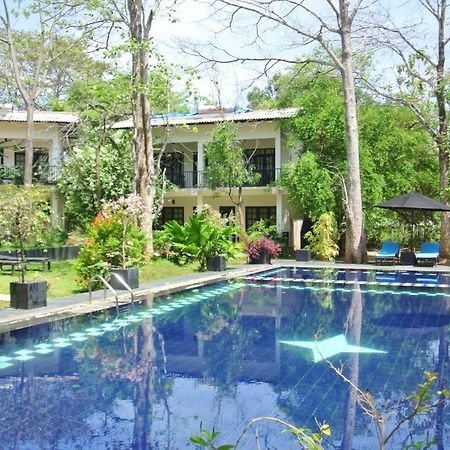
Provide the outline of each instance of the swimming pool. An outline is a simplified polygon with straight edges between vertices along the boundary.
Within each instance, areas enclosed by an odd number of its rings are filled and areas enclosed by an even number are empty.
[[[260,416],[276,416],[303,427],[314,427],[314,419],[330,422],[333,433],[328,445],[340,444],[343,436],[354,436],[354,449],[374,449],[377,441],[370,419],[357,408],[354,427],[347,422],[355,408],[349,400],[349,386],[332,372],[323,357],[338,365],[341,361],[358,372],[358,384],[363,390],[368,389],[380,404],[396,403],[423,381],[423,370],[438,370],[448,378],[448,335],[450,320],[449,274],[288,269],[268,271],[245,279],[186,291],[155,299],[147,298],[139,305],[122,309],[118,317],[111,311],[51,323],[0,335],[0,435],[3,448],[175,449],[195,448],[188,436],[198,433],[200,425],[221,431],[219,442],[233,443],[249,419]],[[442,431],[444,448],[450,446],[449,428],[450,414],[448,409],[414,421],[411,433],[421,437],[438,429]],[[262,423],[257,427],[261,448],[280,449],[298,448],[289,435],[271,423]],[[255,428],[247,434],[241,449],[255,449]],[[392,442],[392,448],[399,448],[405,437],[405,429]],[[314,341],[319,332],[320,352]]]

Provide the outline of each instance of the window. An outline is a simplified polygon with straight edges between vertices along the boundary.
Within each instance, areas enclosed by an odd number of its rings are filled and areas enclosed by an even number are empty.
[[[156,228],[160,228],[166,223],[171,220],[176,220],[180,225],[184,223],[184,207],[164,207],[161,212],[161,214],[155,225]]]
[[[246,149],[246,157],[250,159],[249,163],[256,173],[259,173],[261,176],[256,185],[259,186],[265,186],[271,183],[275,180],[275,149],[256,149],[258,150]]]
[[[161,167],[166,170],[166,176],[168,180],[179,187],[184,187],[183,165],[184,163],[184,155],[178,152],[170,152],[168,153],[164,153],[161,159]]]
[[[219,208],[219,212],[222,218],[228,218],[230,215],[231,214],[235,215],[235,207],[233,206],[220,206]]]
[[[264,206],[262,207],[246,207],[246,228],[247,230],[256,222],[262,219],[266,220],[270,224],[276,224],[276,206]]]
[[[36,168],[41,164],[48,164],[48,153],[49,152],[36,149],[35,149],[33,153],[33,167]],[[17,166],[24,167],[25,163],[25,152],[23,151],[19,151],[14,153],[14,165]]]

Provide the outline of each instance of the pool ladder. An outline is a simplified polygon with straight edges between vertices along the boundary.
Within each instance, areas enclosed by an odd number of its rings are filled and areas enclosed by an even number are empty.
[[[117,292],[110,284],[102,275],[95,275],[94,279],[95,278],[99,279],[103,283],[104,287],[104,296],[106,300],[106,292],[107,290],[111,291],[115,298],[116,308],[117,314],[119,310],[119,301]],[[133,308],[134,302],[135,299],[133,291],[121,276],[115,273],[111,273],[111,277],[112,276],[130,293],[131,297],[131,302]]]

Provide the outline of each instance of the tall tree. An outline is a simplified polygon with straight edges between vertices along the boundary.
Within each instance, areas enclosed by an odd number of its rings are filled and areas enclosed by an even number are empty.
[[[281,180],[287,187],[291,204],[300,216],[316,217],[324,211],[333,209],[340,224],[343,214],[339,179],[345,172],[345,129],[342,87],[339,79],[334,72],[325,74],[319,66],[310,65],[301,71],[295,66],[280,74],[276,74],[269,82],[267,88],[254,90],[250,96],[253,107],[276,108],[296,107],[299,111],[296,117],[284,121],[283,127],[291,137],[293,147],[301,148],[299,159],[290,172],[284,172]],[[373,244],[382,240],[401,239],[403,230],[398,225],[398,215],[389,216],[382,210],[373,206],[388,198],[394,197],[408,190],[417,190],[431,196],[437,196],[438,165],[430,138],[407,107],[377,99],[369,92],[359,91],[359,115],[362,192],[365,207],[364,216],[368,238]],[[427,234],[435,234],[435,227],[427,227]],[[327,182],[329,173],[332,183]],[[372,70],[370,65],[365,71]],[[314,154],[313,160],[308,154]]]
[[[14,0],[23,20],[33,20],[34,26],[38,28],[38,42],[35,46],[34,55],[32,64],[23,65],[18,50],[23,40],[23,31],[14,29],[14,16],[12,17],[11,6],[13,2],[6,0],[2,0],[3,7],[0,13],[0,22],[2,26],[0,30],[0,42],[7,46],[15,82],[26,109],[27,119],[25,150],[24,187],[29,187],[32,183],[33,145],[34,113],[37,101],[44,87],[44,83],[54,62],[67,51],[67,47],[58,50],[57,41],[69,31],[69,23],[77,17],[78,9],[82,6],[78,3],[50,2],[42,0],[30,0],[25,6],[20,0]],[[83,39],[83,32],[79,38]]]
[[[450,36],[448,32],[448,9],[450,0],[415,0],[409,2],[411,9],[418,12],[417,23],[411,23],[415,20],[410,16],[408,26],[401,26],[398,19],[392,16],[383,16],[376,25],[381,32],[377,40],[383,51],[390,49],[399,62],[396,68],[398,85],[396,90],[383,87],[378,83],[367,80],[372,89],[385,97],[408,107],[416,116],[418,120],[434,141],[438,153],[439,165],[439,185],[442,198],[447,205],[450,201],[450,187],[449,183],[450,169],[449,127],[450,107],[448,99],[449,81],[449,71],[446,55],[449,48]],[[441,253],[447,258],[450,254],[450,213],[441,213]]]
[[[141,225],[148,237],[148,243],[147,250],[150,256],[153,252],[153,236],[152,229],[156,211],[161,207],[161,203],[158,199],[158,191],[161,187],[160,178],[160,163],[162,154],[164,150],[164,143],[156,158],[151,122],[151,115],[155,110],[151,100],[151,89],[150,64],[152,56],[159,64],[161,58],[154,46],[152,33],[155,19],[165,15],[172,15],[178,0],[120,0],[115,2],[100,2],[100,10],[104,13],[105,22],[110,26],[124,29],[128,37],[127,47],[131,60],[131,88],[133,127],[133,164],[134,170],[133,191],[142,197],[146,212],[143,217]],[[170,107],[170,101],[166,104]]]
[[[366,260],[366,242],[363,219],[360,171],[358,121],[353,60],[352,36],[355,19],[359,12],[368,7],[364,0],[325,0],[316,4],[303,1],[281,0],[270,0],[263,2],[255,0],[217,0],[213,3],[220,9],[220,14],[230,12],[228,24],[230,29],[234,28],[240,16],[245,19],[247,33],[254,30],[252,42],[264,47],[268,33],[274,31],[278,34],[284,33],[283,44],[291,43],[291,53],[301,45],[306,46],[314,42],[320,45],[327,55],[328,59],[314,58],[303,58],[302,63],[317,62],[338,71],[343,87],[346,134],[346,150],[347,170],[344,188],[344,196],[346,216],[346,248],[345,261],[350,262],[360,262]],[[229,50],[225,50],[226,56],[217,58],[219,62],[250,61],[266,61],[266,68],[271,67],[278,62],[299,63],[298,58],[291,58],[282,56],[246,57],[231,54]],[[249,26],[249,20],[254,17],[254,27]],[[273,43],[276,39],[273,35],[269,42]]]

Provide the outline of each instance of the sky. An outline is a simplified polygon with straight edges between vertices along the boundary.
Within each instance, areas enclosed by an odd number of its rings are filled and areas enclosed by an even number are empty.
[[[242,56],[261,57],[269,54],[293,59],[312,49],[311,45],[306,47],[291,45],[299,39],[295,34],[285,32],[283,27],[272,28],[266,27],[262,34],[265,39],[261,46],[247,46],[254,36],[254,18],[241,16],[241,21],[236,23],[233,34],[224,29],[227,22],[224,17],[213,13],[210,0],[178,0],[175,16],[177,20],[174,24],[163,18],[155,20],[152,32],[158,47],[169,62],[196,66],[202,78],[195,83],[200,94],[211,101],[226,106],[246,106],[246,95],[253,86],[263,87],[268,80],[267,76],[261,76],[263,64],[254,62],[244,64],[240,63],[216,65],[213,70],[210,65],[201,64],[201,59],[193,57],[180,50],[180,45],[189,48],[195,43],[203,45],[202,51],[210,55],[212,50],[207,50],[207,43],[212,42]],[[423,10],[412,7],[418,0],[380,0],[373,2],[365,0],[370,4],[389,9],[393,9],[399,22],[408,24],[424,22]],[[376,60],[380,74],[385,77],[389,73],[393,74],[393,68],[396,63],[390,55],[380,53]],[[37,23],[30,19],[26,20],[19,15],[15,22],[15,26],[29,28],[37,27]],[[325,0],[304,0],[323,14],[326,13]],[[312,27],[314,23],[303,14],[297,16],[297,21]],[[354,43],[356,47],[365,40],[370,40],[371,34],[370,28],[359,41]],[[272,75],[277,71],[287,67],[287,64],[282,64],[269,71],[268,76]],[[15,0],[8,0],[9,5],[15,4]],[[0,14],[2,14],[2,7],[0,2]],[[125,58],[123,64],[129,64]],[[29,0],[21,0],[26,4]]]

